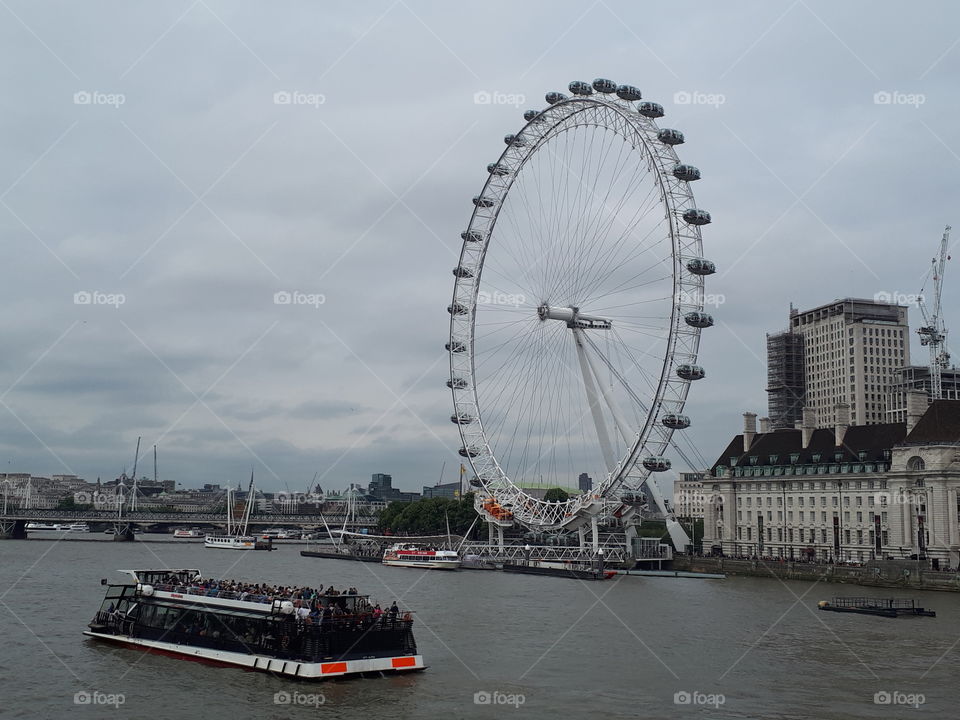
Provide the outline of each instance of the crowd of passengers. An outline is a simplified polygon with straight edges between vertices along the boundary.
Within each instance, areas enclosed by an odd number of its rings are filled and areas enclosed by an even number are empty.
[[[321,584],[316,588],[272,585],[231,580],[204,579],[199,576],[191,579],[172,573],[155,587],[160,590],[171,591],[252,602],[271,603],[275,600],[290,600],[293,604],[297,619],[309,623],[336,618],[348,618],[360,616],[370,616],[374,620],[395,621],[401,618],[400,611],[395,600],[385,611],[379,604],[371,604],[366,596],[360,596],[357,589],[353,587],[340,591],[331,586],[326,588]],[[402,615],[402,620],[412,620],[411,613],[406,612]]]

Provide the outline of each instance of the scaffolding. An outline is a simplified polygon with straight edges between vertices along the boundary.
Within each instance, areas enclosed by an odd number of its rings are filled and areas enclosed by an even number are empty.
[[[804,339],[800,333],[794,333],[792,329],[784,332],[766,335],[768,379],[766,390],[768,394],[768,412],[772,429],[794,428],[798,422],[802,420],[802,409],[805,403],[806,390],[805,386]]]

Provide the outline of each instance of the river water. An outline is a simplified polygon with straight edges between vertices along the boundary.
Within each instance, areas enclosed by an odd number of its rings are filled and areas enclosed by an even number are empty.
[[[625,576],[601,583],[483,571],[437,572],[301,557],[299,545],[287,545],[272,553],[213,550],[196,543],[52,540],[0,541],[0,718],[108,717],[229,719],[252,718],[553,718],[793,718],[958,717],[954,686],[960,667],[960,598],[953,594],[894,591],[757,578],[701,580]],[[321,683],[303,683],[235,669],[224,669],[101,644],[80,634],[104,597],[100,581],[117,568],[182,567],[200,568],[205,575],[287,584],[354,586],[385,604],[395,600],[416,610],[415,636],[429,669],[415,675]],[[891,619],[817,612],[816,602],[836,594],[919,597],[938,617]]]

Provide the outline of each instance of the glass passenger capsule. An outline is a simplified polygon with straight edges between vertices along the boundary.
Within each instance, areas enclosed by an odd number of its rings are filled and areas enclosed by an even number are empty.
[[[703,379],[706,375],[705,370],[702,366],[691,364],[682,364],[677,367],[676,372],[677,376],[685,380],[693,381]]]
[[[681,131],[669,128],[663,128],[658,133],[658,139],[663,143],[674,146],[684,143],[685,139],[683,134]]]
[[[593,94],[593,89],[590,83],[582,81],[571,81],[568,86],[569,91],[575,95],[588,96]]]
[[[685,429],[689,427],[691,423],[690,418],[682,414],[670,413],[663,416],[661,420],[662,424],[667,427],[673,429]]]
[[[701,171],[693,165],[679,164],[673,167],[672,174],[681,181],[692,182],[701,179]]]
[[[669,470],[671,467],[671,463],[669,459],[659,456],[648,456],[643,458],[642,463],[644,468],[653,472],[663,472]]]
[[[629,101],[639,101],[641,98],[641,91],[636,87],[629,85],[621,85],[616,89],[616,93],[619,98]]]
[[[716,270],[715,264],[711,261],[701,258],[693,258],[687,261],[686,266],[691,273],[704,276],[714,274]]]
[[[684,315],[684,319],[687,325],[697,328],[707,328],[713,326],[714,320],[710,314],[698,311],[694,311]]]
[[[614,93],[617,89],[617,85],[613,80],[602,78],[598,78],[593,81],[592,86],[597,92],[606,93]]]
[[[685,211],[682,216],[684,221],[692,225],[702,226],[711,223],[711,214],[703,209],[692,208]]]
[[[647,101],[645,101],[638,104],[638,113],[646,117],[656,119],[664,116],[664,109],[659,103]]]

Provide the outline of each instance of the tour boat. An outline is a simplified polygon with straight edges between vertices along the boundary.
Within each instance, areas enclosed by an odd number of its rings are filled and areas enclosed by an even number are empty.
[[[390,566],[435,569],[456,569],[460,567],[460,559],[457,552],[450,550],[439,550],[406,543],[397,543],[386,549],[382,559],[382,564]]]
[[[194,569],[122,570],[128,577],[121,583],[109,584],[102,605],[84,634],[92,638],[179,658],[266,672],[298,679],[317,680],[342,677],[401,673],[426,669],[413,637],[411,613],[374,614],[367,595],[321,595],[313,601],[319,614],[316,618],[302,617],[304,608],[296,606],[309,601],[230,592],[200,586],[200,572]]]
[[[185,529],[181,528],[174,531],[173,537],[179,539],[196,539],[205,537],[205,532],[197,528]]]
[[[250,550],[256,548],[256,538],[252,536],[221,536],[207,535],[204,539],[204,547],[211,548],[245,550]]]
[[[65,528],[70,532],[90,532],[90,526],[86,523],[73,523]]]

